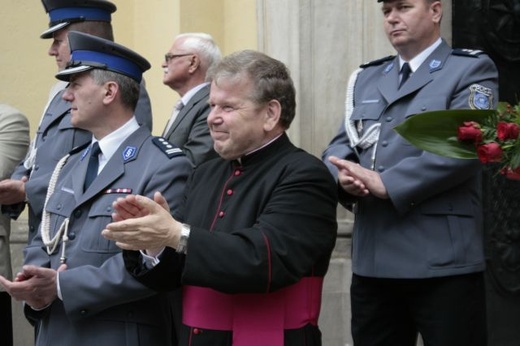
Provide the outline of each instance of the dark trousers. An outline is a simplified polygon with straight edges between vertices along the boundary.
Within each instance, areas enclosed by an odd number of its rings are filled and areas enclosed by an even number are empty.
[[[0,346],[13,346],[12,317],[11,298],[9,294],[5,292],[0,292]]]
[[[422,336],[425,346],[487,346],[485,291],[483,273],[427,279],[388,279],[370,278],[353,275],[351,289],[352,333],[355,346],[416,346],[418,332]]]

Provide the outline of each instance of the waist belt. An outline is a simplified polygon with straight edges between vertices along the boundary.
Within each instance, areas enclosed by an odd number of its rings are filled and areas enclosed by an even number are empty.
[[[225,294],[212,289],[194,286],[183,286],[183,323],[190,327],[204,328],[223,331],[233,331],[233,346],[284,346],[284,329],[294,329],[301,328],[308,324],[317,325],[321,304],[323,277],[307,277],[302,279],[297,283],[274,292],[265,294]]]

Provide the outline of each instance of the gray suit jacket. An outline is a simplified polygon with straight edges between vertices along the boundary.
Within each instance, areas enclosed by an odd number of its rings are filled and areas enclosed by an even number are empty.
[[[352,117],[361,133],[375,123],[381,123],[381,132],[377,143],[374,169],[379,173],[388,192],[389,199],[381,199],[371,196],[356,198],[343,192],[341,200],[345,206],[354,204],[355,219],[353,239],[353,273],[363,276],[385,278],[423,278],[463,274],[484,270],[483,242],[480,197],[480,163],[476,160],[460,160],[445,158],[419,150],[397,134],[393,128],[407,118],[421,112],[436,110],[469,108],[475,105],[475,86],[481,86],[486,93],[491,93],[489,107],[494,107],[498,96],[498,74],[495,66],[488,56],[483,54],[473,54],[459,50],[452,50],[444,41],[398,91],[398,62],[397,58],[370,64],[359,74],[354,91],[354,109]],[[337,171],[326,159],[330,154],[357,162],[367,168],[372,166],[373,147],[365,150],[359,149],[359,159],[349,145],[343,124],[338,134],[323,154],[323,159],[336,177]]]
[[[25,156],[29,143],[29,123],[26,117],[18,110],[0,102],[0,180],[9,178],[14,169],[20,160]],[[0,213],[0,275],[10,278],[12,274],[10,255],[9,239],[10,233],[10,219]],[[1,286],[0,291],[4,291]]]
[[[80,146],[91,141],[92,137],[90,132],[76,128],[70,123],[70,103],[62,99],[63,89],[53,99],[46,110],[36,134],[36,141],[37,155],[32,169],[24,167],[24,160],[20,163],[11,177],[13,179],[20,179],[24,176],[31,176],[25,186],[27,197],[29,201],[29,223],[28,244],[36,234],[40,222],[48,184],[53,170],[59,160],[75,147]],[[141,124],[145,124],[148,128],[152,130],[152,117],[150,99],[142,81],[140,97],[135,113],[137,121]],[[13,218],[17,218],[25,207],[25,202],[20,204],[2,207],[2,211]]]
[[[120,249],[114,243],[102,237],[100,233],[111,220],[112,202],[128,194],[139,194],[151,197],[155,191],[160,191],[169,203],[171,210],[176,210],[182,199],[185,182],[192,169],[189,161],[180,150],[172,155],[157,138],[152,137],[148,129],[141,127],[122,143],[109,161],[87,190],[83,193],[83,185],[89,157],[87,151],[82,149],[70,157],[61,174],[55,189],[47,205],[47,210],[50,214],[51,236],[52,238],[64,220],[69,218],[68,235],[69,239],[65,251],[68,269],[59,275],[59,285],[63,300],[56,299],[51,306],[42,311],[35,311],[26,306],[26,314],[32,320],[36,319],[39,323],[36,345],[169,345],[172,325],[165,296],[156,294],[136,281],[125,269]],[[47,254],[39,232],[25,251],[25,263],[58,269],[63,243],[51,255]]]
[[[197,92],[181,110],[174,122],[164,137],[182,149],[195,166],[201,163],[217,156],[213,148],[213,143],[207,123],[207,117],[210,111],[208,101],[210,86],[208,85]]]

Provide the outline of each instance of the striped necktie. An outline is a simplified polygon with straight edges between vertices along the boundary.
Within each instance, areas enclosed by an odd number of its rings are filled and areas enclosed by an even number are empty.
[[[181,99],[179,100],[178,100],[174,108],[174,110],[167,124],[164,129],[162,136],[166,136],[175,120],[184,106],[184,105]]]

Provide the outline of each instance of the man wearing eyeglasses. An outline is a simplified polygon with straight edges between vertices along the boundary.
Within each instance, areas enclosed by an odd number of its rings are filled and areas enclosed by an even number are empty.
[[[209,68],[220,61],[221,55],[220,50],[210,35],[205,33],[185,33],[177,36],[170,50],[166,55],[162,66],[164,70],[163,83],[178,93],[181,97],[177,103],[165,127],[162,135],[171,142],[180,147],[195,166],[207,160],[217,156],[213,148],[213,143],[206,120],[210,110],[208,102],[209,92],[209,82],[206,77],[207,72]]]

